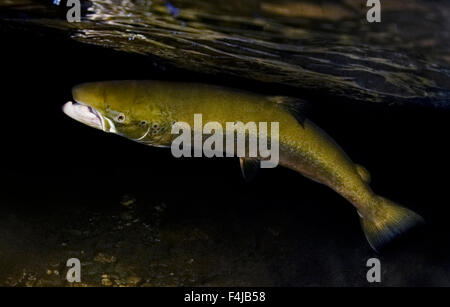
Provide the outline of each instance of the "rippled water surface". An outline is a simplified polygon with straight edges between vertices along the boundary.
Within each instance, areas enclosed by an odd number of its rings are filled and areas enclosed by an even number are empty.
[[[59,1],[59,7],[50,1],[10,0],[0,0],[2,19],[11,26],[53,28],[80,42],[98,45],[131,53],[156,56],[181,68],[208,74],[222,74],[293,87],[297,96],[325,93],[330,97],[338,97],[345,101],[422,105],[446,108],[450,108],[450,54],[449,50],[450,34],[450,4],[445,1],[383,1],[382,6],[382,22],[378,24],[367,23],[365,1],[357,0],[333,1],[251,0],[247,1],[233,0],[202,1],[182,0],[167,1],[123,0],[102,0],[84,1],[82,23],[68,23],[65,18],[66,10],[65,1]]]

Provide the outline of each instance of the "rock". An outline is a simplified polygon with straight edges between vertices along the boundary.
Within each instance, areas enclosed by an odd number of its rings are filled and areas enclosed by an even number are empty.
[[[108,278],[102,278],[101,283],[103,286],[112,286],[113,284],[113,282]]]

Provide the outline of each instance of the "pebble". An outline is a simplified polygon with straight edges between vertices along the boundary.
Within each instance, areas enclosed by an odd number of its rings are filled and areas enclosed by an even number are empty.
[[[104,278],[101,280],[101,284],[105,286],[112,286],[113,284],[113,282],[108,278]]]
[[[127,206],[127,207],[135,203],[136,201],[137,200],[133,197],[129,195],[124,195],[121,200],[120,202],[123,206]]]
[[[99,253],[94,257],[94,261],[102,263],[114,263],[118,260],[117,259],[116,257],[112,255],[108,255],[103,253]]]

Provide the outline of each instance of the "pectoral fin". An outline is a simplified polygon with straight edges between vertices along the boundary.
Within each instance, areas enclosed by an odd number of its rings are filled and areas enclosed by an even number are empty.
[[[245,181],[249,182],[250,181],[255,177],[257,173],[260,168],[260,162],[258,159],[254,158],[240,158],[240,164],[242,173],[244,177]]]

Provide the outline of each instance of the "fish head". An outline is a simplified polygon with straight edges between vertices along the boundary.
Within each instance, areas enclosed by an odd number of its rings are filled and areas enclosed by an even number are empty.
[[[154,104],[136,98],[136,89],[133,89],[132,84],[111,81],[109,82],[100,82],[86,83],[75,86],[71,91],[75,102],[69,101],[63,107],[63,112],[70,117],[82,123],[94,128],[110,133],[114,133],[136,141],[147,141],[151,137],[155,137],[163,131],[163,125],[168,121],[163,118],[161,110]]]

